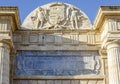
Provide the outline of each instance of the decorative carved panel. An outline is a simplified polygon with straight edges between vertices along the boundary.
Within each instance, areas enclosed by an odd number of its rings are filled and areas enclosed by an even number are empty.
[[[22,28],[40,30],[52,30],[50,29],[55,30],[66,30],[66,29],[70,30],[73,29],[71,30],[76,29],[90,29],[92,27],[89,19],[84,12],[83,12],[77,8],[71,5],[63,3],[57,2],[53,3],[51,3],[37,8],[30,13],[24,21],[22,25]]]
[[[69,34],[64,34],[62,39],[63,43],[72,43],[71,35],[70,34],[68,35]]]
[[[97,52],[29,52],[21,51],[23,52],[19,52],[17,57],[16,58],[16,65],[17,63],[16,74],[18,76],[65,76],[82,75],[95,74],[99,74],[100,65],[99,56]]]
[[[22,41],[22,37],[19,33],[19,35],[14,35],[13,41],[17,43],[21,43]]]
[[[8,20],[6,19],[0,19],[0,31],[5,31],[10,30],[10,25]]]
[[[38,42],[38,35],[37,34],[33,34],[32,36],[32,33],[29,37],[29,41],[32,43],[34,43]]]
[[[56,36],[52,35],[49,34],[45,36],[45,39],[46,43],[54,43],[55,41],[55,37]]]

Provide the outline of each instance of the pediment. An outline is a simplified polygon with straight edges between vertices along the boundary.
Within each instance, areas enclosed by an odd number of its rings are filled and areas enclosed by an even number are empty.
[[[69,4],[57,2],[53,2],[55,3],[50,3],[46,5],[41,6],[32,11],[25,19],[22,25],[21,29],[37,30],[62,30],[60,29],[64,30],[65,29],[70,30],[85,29],[91,29],[92,27],[91,23],[89,19],[86,14],[79,9]]]

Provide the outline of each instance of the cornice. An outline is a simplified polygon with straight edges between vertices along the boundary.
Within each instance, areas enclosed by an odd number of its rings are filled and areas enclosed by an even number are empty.
[[[107,16],[120,16],[120,6],[101,6],[98,11],[98,12],[94,21],[94,28],[92,29],[99,29],[101,27],[105,20]]]
[[[47,29],[43,30],[45,29],[41,30],[43,29],[39,30],[22,30],[20,29],[15,32],[32,32],[33,34],[33,32],[46,33],[83,33],[96,32],[94,30],[86,29],[75,29],[77,30],[73,29],[74,30],[70,29],[72,30],[68,29],[63,30],[65,29],[61,30],[48,30],[50,29],[46,30]]]
[[[20,26],[20,18],[19,14],[18,7],[14,6],[0,6],[0,18],[5,17],[11,16],[15,25],[16,26],[14,27],[18,29]],[[17,29],[15,29],[15,30],[16,30]]]

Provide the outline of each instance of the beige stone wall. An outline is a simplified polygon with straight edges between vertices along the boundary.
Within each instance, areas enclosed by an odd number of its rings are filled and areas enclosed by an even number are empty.
[[[78,80],[69,79],[71,80],[16,80],[15,79],[14,84],[30,84],[28,83],[33,84],[104,84],[102,80],[86,80],[88,79],[80,80],[76,79]]]
[[[93,50],[98,50],[98,46],[97,46],[94,44],[97,43],[97,45],[101,44],[100,43],[100,35],[96,34],[95,36],[94,32],[90,33],[92,32],[82,30],[80,31],[70,31],[72,30],[63,31],[65,30],[59,31],[52,30],[52,31],[47,30],[45,31],[16,31],[13,35],[13,39],[15,46],[16,49],[19,50],[46,50],[46,51],[49,50],[72,50],[70,51],[79,50],[91,50],[95,51]]]
[[[51,12],[48,14],[52,14],[54,8],[58,7],[58,5],[61,6],[60,9],[68,10],[66,17],[58,16],[65,19],[60,19],[61,23],[57,19],[53,13],[54,17],[49,20],[54,22],[52,24],[48,24],[49,22],[47,18],[47,22],[39,20],[43,22],[41,26],[37,24],[37,20],[35,20],[36,16],[32,16],[39,8],[36,9],[27,17],[21,29],[20,25],[19,16],[17,7],[0,7],[0,68],[1,66],[0,73],[0,84],[120,84],[120,77],[119,79],[120,73],[120,66],[119,68],[120,62],[120,15],[120,7],[118,6],[104,6],[100,8],[96,17],[93,27],[92,27],[88,18],[85,14],[75,7],[71,6],[72,5],[58,3],[54,3],[46,6],[43,6],[42,12],[38,11],[42,14],[45,11],[45,8],[50,7],[48,10]],[[16,55],[17,57],[19,51],[44,52],[52,51],[69,52],[87,52],[84,54],[89,55],[88,51],[89,52],[98,52],[99,56],[100,62],[97,62],[95,58],[93,62],[99,64],[98,68],[100,69],[100,74],[95,74],[93,75],[87,74],[88,75],[71,76],[29,76],[25,77],[21,76],[16,76]],[[74,19],[77,15],[73,16],[77,10],[78,14],[83,14],[79,16],[79,20]],[[59,22],[57,23],[56,23],[52,20],[56,20]],[[33,21],[29,21],[27,20],[31,20],[31,17]],[[61,29],[61,27],[65,28],[67,29]],[[83,21],[83,24],[79,23]],[[87,62],[91,62],[88,59]],[[59,12],[61,11],[57,11],[55,13]],[[71,21],[72,23],[68,22]],[[68,15],[70,14],[71,16]],[[41,18],[36,18],[39,19]],[[96,54],[91,54],[94,55]]]

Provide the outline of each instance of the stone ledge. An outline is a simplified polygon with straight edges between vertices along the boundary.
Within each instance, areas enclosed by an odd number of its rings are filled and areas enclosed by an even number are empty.
[[[92,29],[96,29],[95,30],[101,27],[103,24],[106,18],[106,16],[119,16],[120,14],[120,6],[101,6],[98,11],[97,15],[94,21],[94,28]]]
[[[82,75],[80,76],[40,76],[28,77],[29,76],[25,77],[26,76],[22,77],[23,76],[19,77],[15,77],[12,79],[17,80],[23,80],[27,79],[36,80],[40,79],[38,80],[44,80],[42,79],[47,80],[51,80],[49,79],[56,80],[61,80],[74,79],[74,80],[81,79],[89,79],[94,80],[98,79],[99,80],[103,80],[104,78],[104,76],[97,76],[93,75],[89,76],[91,75],[85,75],[87,76],[83,75]]]

